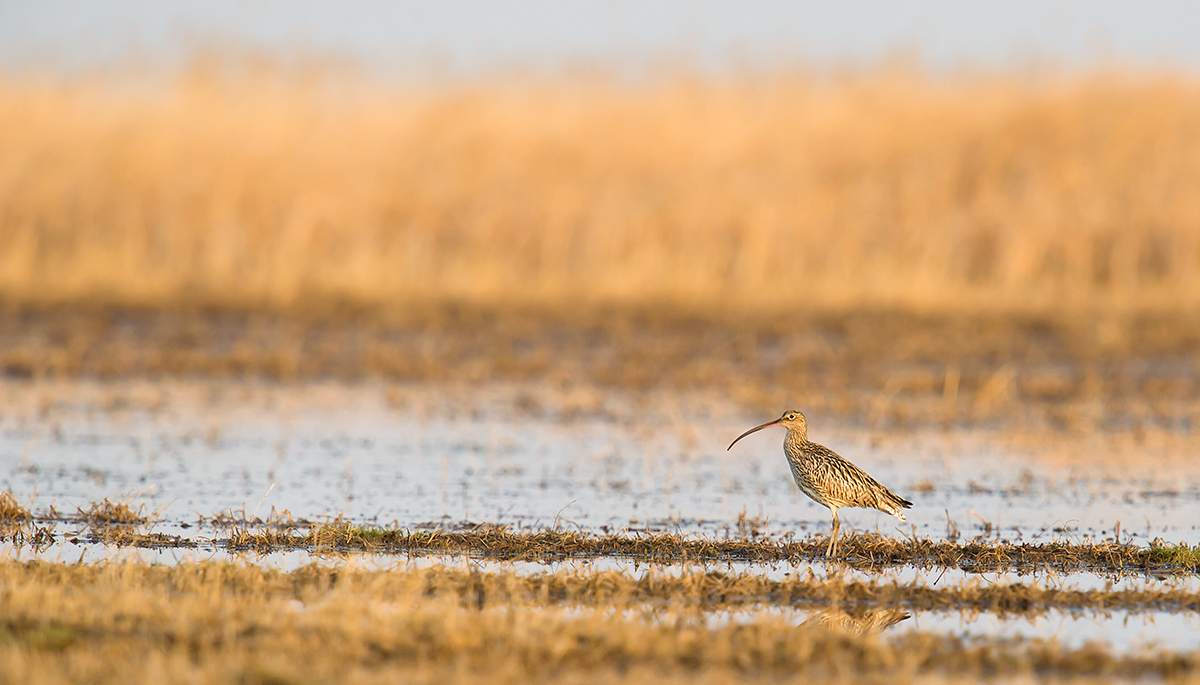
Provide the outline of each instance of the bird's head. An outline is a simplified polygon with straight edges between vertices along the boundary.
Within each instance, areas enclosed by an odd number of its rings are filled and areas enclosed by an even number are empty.
[[[736,442],[750,434],[763,429],[778,425],[786,427],[790,432],[797,431],[802,438],[806,439],[807,435],[807,424],[805,416],[802,412],[794,410],[789,410],[783,414],[780,418],[751,429],[736,438],[727,449],[731,449]]]

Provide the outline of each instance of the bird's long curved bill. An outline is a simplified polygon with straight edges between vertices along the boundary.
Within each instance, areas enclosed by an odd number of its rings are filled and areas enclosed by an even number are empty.
[[[782,419],[778,419],[753,428],[743,433],[734,440],[727,449],[727,451],[731,449],[734,444],[743,438],[757,431],[779,424]]]

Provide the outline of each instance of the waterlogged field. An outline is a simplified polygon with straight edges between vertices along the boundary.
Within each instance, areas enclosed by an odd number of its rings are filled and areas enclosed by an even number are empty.
[[[294,67],[213,58],[177,75],[124,72],[69,78],[0,74],[0,683],[667,682],[912,682],[1025,680],[1200,682],[1200,317],[1200,193],[1200,100],[1194,76],[1143,72],[926,77],[901,67],[828,75],[794,72],[716,79],[672,74],[629,83],[602,77],[406,85],[305,61]],[[843,510],[842,558],[824,560],[830,514],[797,492],[782,456],[782,429],[729,441],[789,408],[807,412],[811,437],[852,460],[914,504],[905,523],[874,511]]]
[[[5,677],[24,682],[100,679],[284,682],[417,680],[542,681],[573,675],[608,681],[647,677],[712,681],[761,678],[1103,677],[1195,679],[1200,668],[1200,545],[1200,471],[1187,433],[1138,436],[1126,431],[1087,438],[966,426],[881,431],[835,414],[810,413],[810,436],[837,449],[915,503],[907,524],[866,509],[843,511],[844,563],[822,560],[829,512],[798,494],[782,458],[782,429],[724,449],[741,430],[770,418],[710,390],[637,389],[527,382],[277,381],[125,377],[110,380],[10,379],[0,384],[0,454],[3,458],[5,561],[1,563]]]

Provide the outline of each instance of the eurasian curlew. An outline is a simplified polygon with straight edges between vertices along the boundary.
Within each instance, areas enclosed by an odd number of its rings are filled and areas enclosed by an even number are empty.
[[[840,523],[837,509],[844,507],[874,508],[905,520],[902,509],[911,507],[912,503],[896,495],[861,469],[823,445],[809,441],[807,437],[807,422],[803,412],[789,410],[778,419],[748,430],[730,444],[729,449],[741,439],[757,431],[776,425],[786,426],[788,432],[784,441],[784,449],[794,479],[800,490],[815,501],[829,508],[832,515],[832,533],[826,557],[836,554]]]

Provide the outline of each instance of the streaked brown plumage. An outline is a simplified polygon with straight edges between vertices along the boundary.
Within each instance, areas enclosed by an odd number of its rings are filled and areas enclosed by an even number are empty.
[[[836,555],[840,522],[837,509],[844,507],[874,508],[905,520],[903,509],[911,507],[912,503],[894,494],[864,471],[828,448],[807,440],[807,422],[803,412],[787,411],[781,418],[751,429],[736,438],[728,449],[745,436],[768,427],[779,425],[786,427],[788,431],[784,441],[784,448],[794,480],[802,492],[818,503],[828,507],[833,517],[831,537],[826,556]]]
[[[829,609],[815,613],[800,625],[801,627],[834,630],[841,633],[856,636],[873,635],[887,630],[898,623],[912,617],[909,612],[898,609],[886,609],[874,611],[868,611],[855,615],[836,609]]]

